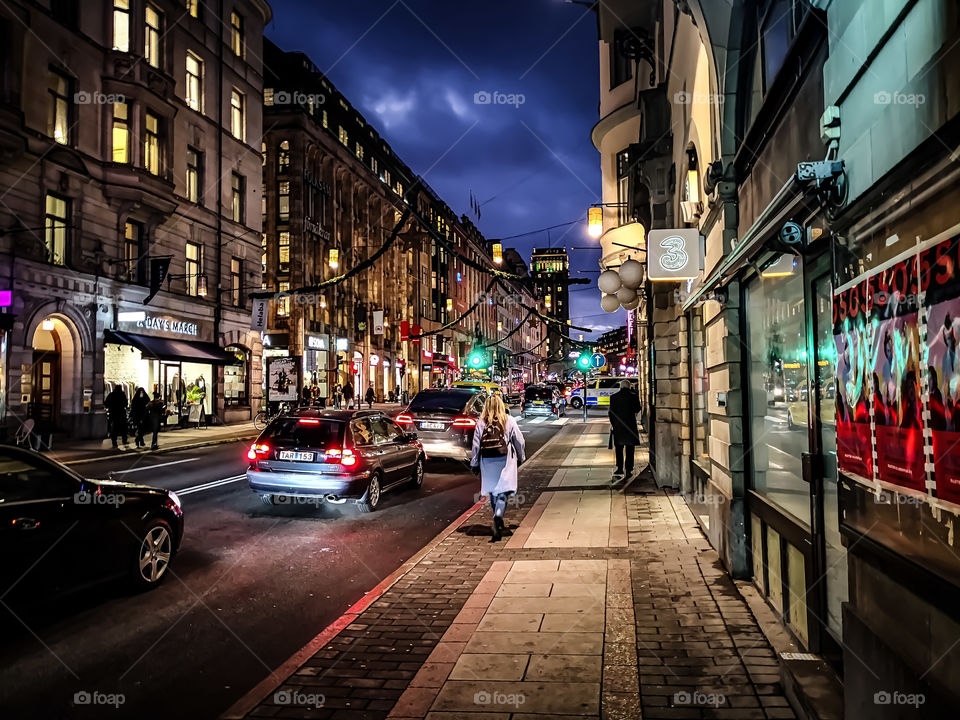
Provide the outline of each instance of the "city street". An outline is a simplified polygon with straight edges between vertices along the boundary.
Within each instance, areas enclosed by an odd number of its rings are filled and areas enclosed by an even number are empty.
[[[186,702],[190,717],[215,717],[388,575],[475,502],[480,483],[463,465],[450,461],[429,461],[422,491],[400,489],[386,494],[377,512],[361,516],[353,506],[264,506],[243,479],[247,444],[240,442],[144,457],[126,456],[77,466],[81,472],[95,478],[114,471],[117,478],[175,489],[182,494],[186,526],[183,545],[168,578],[156,591],[132,596],[121,587],[103,586],[55,601],[54,609],[14,608],[22,623],[5,614],[1,663],[5,670],[0,696],[0,716],[14,718],[105,717],[105,709],[72,706],[75,692],[122,693],[125,701],[109,718],[183,717]],[[530,456],[557,431],[556,420],[521,421]]]

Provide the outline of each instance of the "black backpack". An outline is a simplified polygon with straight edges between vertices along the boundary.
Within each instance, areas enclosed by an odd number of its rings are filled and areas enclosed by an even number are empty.
[[[507,444],[504,429],[498,422],[492,422],[484,428],[481,438],[480,445],[480,453],[481,457],[503,457],[507,455]]]

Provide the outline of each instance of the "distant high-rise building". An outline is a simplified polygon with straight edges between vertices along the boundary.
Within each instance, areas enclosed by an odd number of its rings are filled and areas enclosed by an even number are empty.
[[[531,277],[538,293],[542,310],[547,315],[569,325],[569,258],[565,248],[534,248],[531,258]],[[548,362],[560,361],[565,357],[568,344],[568,331],[551,322],[548,327],[547,354]]]

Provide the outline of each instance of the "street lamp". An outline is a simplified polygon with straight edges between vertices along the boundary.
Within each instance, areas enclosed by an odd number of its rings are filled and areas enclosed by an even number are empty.
[[[588,208],[588,234],[593,238],[600,238],[602,234],[602,222],[603,208],[598,206]]]
[[[337,269],[339,265],[339,249],[335,248],[330,248],[328,252],[328,264],[331,269]]]
[[[503,260],[502,251],[502,243],[493,243],[492,248],[493,262],[497,264],[501,264]]]

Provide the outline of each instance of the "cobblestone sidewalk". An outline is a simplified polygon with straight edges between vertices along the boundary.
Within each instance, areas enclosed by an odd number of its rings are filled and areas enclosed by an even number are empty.
[[[793,718],[779,682],[778,660],[680,497],[650,488],[642,494],[622,494],[611,488],[612,452],[606,449],[606,423],[569,424],[521,473],[518,507],[508,508],[509,540],[489,544],[489,508],[483,507],[429,551],[381,595],[283,679],[233,707],[224,718],[250,717],[455,720],[529,720],[562,717],[611,718]]]

